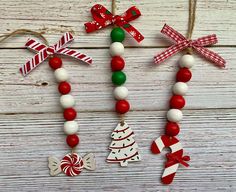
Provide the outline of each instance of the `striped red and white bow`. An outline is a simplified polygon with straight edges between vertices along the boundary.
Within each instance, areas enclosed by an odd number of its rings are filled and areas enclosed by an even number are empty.
[[[61,54],[66,55],[85,62],[86,63],[91,64],[92,62],[92,58],[84,54],[77,51],[66,48],[65,46],[69,43],[74,39],[71,33],[67,32],[66,32],[55,45],[49,46],[49,47],[33,39],[28,39],[28,40],[25,45],[28,48],[36,52],[38,52],[34,57],[29,60],[20,68],[20,72],[21,72],[23,76],[25,76],[31,72],[34,69],[51,55],[56,54]]]
[[[192,48],[207,59],[214,63],[216,66],[221,67],[225,67],[225,65],[226,61],[220,56],[216,53],[204,47],[206,46],[216,44],[217,42],[217,38],[215,34],[210,35],[199,38],[195,40],[188,39],[178,32],[171,27],[166,24],[165,24],[162,30],[161,29],[161,33],[165,34],[165,35],[175,41],[175,44],[168,48],[163,52],[159,54],[157,54],[154,58],[155,64],[159,64],[175,54],[187,48]]]

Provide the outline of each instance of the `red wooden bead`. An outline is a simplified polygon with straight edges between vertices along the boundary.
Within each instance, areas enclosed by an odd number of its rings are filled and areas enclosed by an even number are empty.
[[[178,135],[178,134],[180,130],[180,129],[177,123],[173,122],[167,122],[166,126],[165,129],[166,127],[165,131],[166,135],[170,136],[174,136]]]
[[[57,70],[55,69],[61,68],[62,64],[62,60],[60,58],[56,57],[53,57],[49,59],[49,65],[52,69]]]
[[[79,137],[75,134],[71,135],[68,135],[66,139],[66,141],[69,147],[70,146],[72,148],[73,148],[78,145],[79,141]]]
[[[64,119],[68,121],[71,121],[75,119],[77,115],[77,113],[74,108],[67,108],[66,110],[65,108],[63,115],[64,115]]]
[[[123,58],[119,56],[115,56],[113,57],[112,58],[111,63],[111,67],[112,71],[120,71],[124,68],[125,64],[125,62]]]
[[[177,73],[176,77],[176,81],[181,82],[187,82],[191,79],[192,75],[191,71],[187,68],[180,68],[178,72]]]
[[[179,95],[173,95],[170,100],[170,108],[179,109],[183,108],[185,105],[185,100],[183,96]]]
[[[130,107],[130,105],[128,101],[124,100],[120,100],[116,102],[116,111],[121,114],[123,114],[129,111]]]
[[[58,89],[60,93],[64,95],[64,94],[68,94],[71,90],[71,87],[69,83],[67,82],[62,82],[58,85]]]

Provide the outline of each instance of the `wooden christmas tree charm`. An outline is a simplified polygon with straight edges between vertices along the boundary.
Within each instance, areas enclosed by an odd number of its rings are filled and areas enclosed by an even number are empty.
[[[112,140],[111,144],[110,144],[109,148],[111,151],[108,157],[107,158],[107,162],[115,163],[119,162],[121,166],[127,166],[128,164],[128,162],[135,161],[139,161],[140,159],[139,153],[138,150],[138,146],[135,141],[133,137],[135,136],[133,132],[126,122],[123,123],[119,123],[113,132],[111,136]]]
[[[140,161],[140,156],[137,150],[138,147],[133,138],[134,136],[132,131],[124,120],[124,116],[130,109],[130,105],[127,100],[128,94],[128,89],[124,85],[126,81],[126,74],[122,71],[125,66],[125,61],[123,57],[125,49],[122,43],[125,38],[125,31],[130,35],[138,42],[142,41],[144,38],[139,31],[132,26],[129,22],[138,18],[142,13],[134,6],[130,8],[125,12],[121,15],[115,15],[115,0],[112,0],[112,13],[103,6],[99,4],[94,5],[91,9],[91,13],[95,21],[85,23],[85,28],[88,33],[92,32],[99,29],[106,27],[110,25],[117,25],[113,29],[110,34],[111,40],[112,42],[109,51],[111,58],[112,83],[116,86],[113,92],[114,96],[116,100],[115,109],[117,113],[121,115],[121,120],[111,135],[113,140],[109,148],[111,152],[107,158],[107,162],[112,162],[110,163],[118,162],[122,166],[127,166],[129,162],[136,161]]]

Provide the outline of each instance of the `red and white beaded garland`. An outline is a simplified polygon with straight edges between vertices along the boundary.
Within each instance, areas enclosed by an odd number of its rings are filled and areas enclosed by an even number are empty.
[[[113,92],[114,96],[116,100],[115,108],[116,112],[122,116],[127,113],[130,109],[130,105],[127,100],[128,94],[128,89],[124,85],[126,80],[126,76],[123,70],[125,66],[125,62],[123,58],[124,52],[124,47],[121,42],[125,39],[125,33],[121,28],[117,27],[112,30],[111,34],[111,38],[113,42],[110,46],[110,54],[112,58],[111,60],[112,80],[113,84],[116,86]],[[120,163],[121,166],[127,166],[129,162],[141,161],[140,155],[138,151],[138,146],[133,137],[135,136],[133,132],[127,123],[123,119],[116,127],[111,136],[112,141],[109,147],[111,151],[106,160],[107,162],[112,163]]]
[[[172,151],[165,156],[167,160],[165,164],[165,168],[162,177],[162,181],[164,184],[168,184],[172,183],[178,168],[180,164],[186,166],[190,166],[185,162],[190,160],[190,156],[183,156],[183,149],[180,142],[176,137],[179,133],[180,129],[178,123],[183,119],[182,109],[185,105],[184,95],[186,95],[188,88],[187,82],[191,80],[192,74],[190,68],[194,66],[194,58],[191,54],[193,50],[195,50],[204,57],[212,62],[219,67],[225,67],[225,60],[216,53],[205,48],[206,45],[216,44],[217,40],[216,34],[210,35],[193,40],[190,40],[193,27],[194,26],[190,27],[189,38],[186,38],[181,34],[175,30],[171,27],[165,24],[161,32],[173,40],[174,40],[175,44],[168,48],[163,52],[156,55],[154,58],[155,63],[159,64],[178,52],[188,48],[188,54],[182,56],[179,61],[179,69],[176,75],[176,83],[174,84],[172,89],[173,95],[170,100],[169,103],[170,108],[167,113],[167,121],[165,129],[165,134],[153,141],[151,145],[151,149],[152,153],[157,154],[161,152],[164,147],[169,147]],[[195,12],[196,6],[196,0],[194,2],[195,6],[192,6],[193,4],[191,0],[190,1],[190,12]],[[190,17],[191,26],[193,24]]]
[[[54,72],[54,76],[58,83],[58,90],[61,95],[60,100],[61,105],[64,110],[63,115],[65,120],[64,127],[64,132],[67,136],[66,141],[67,145],[71,148],[72,152],[64,156],[64,158],[60,161],[54,157],[49,157],[48,160],[49,161],[48,166],[50,170],[50,175],[54,176],[60,173],[60,172],[64,172],[67,176],[75,176],[81,173],[82,169],[85,168],[89,170],[95,170],[95,159],[93,154],[89,153],[83,158],[74,152],[74,148],[79,144],[79,138],[77,134],[79,128],[77,122],[75,121],[77,114],[76,110],[74,109],[75,103],[74,97],[70,94],[71,90],[71,86],[69,82],[69,75],[67,71],[63,68],[62,64],[62,60],[54,54],[62,54],[76,58],[89,64],[92,63],[92,58],[85,55],[74,50],[65,49],[65,45],[73,40],[73,36],[69,33],[65,33],[57,44],[49,47],[32,39],[29,39],[25,46],[38,52],[32,59],[26,62],[24,66],[19,69],[23,75],[27,75],[29,73],[46,59],[49,58],[49,65]]]
[[[187,55],[182,56],[179,62],[180,69],[177,73],[176,78],[176,82],[172,89],[173,95],[170,100],[169,104],[170,108],[167,114],[167,121],[165,129],[165,135],[163,135],[158,138],[152,143],[151,148],[152,153],[159,154],[165,147],[169,147],[171,149],[171,153],[167,154],[167,160],[164,171],[162,175],[162,183],[166,184],[170,184],[173,180],[180,164],[185,166],[189,165],[184,161],[189,161],[191,157],[187,156],[183,156],[183,149],[181,144],[175,136],[179,135],[180,130],[178,122],[182,120],[183,116],[181,109],[185,106],[185,100],[183,96],[187,93],[188,87],[187,82],[190,81],[192,75],[190,69],[194,64],[194,59],[192,55]]]
[[[87,32],[91,32],[105,27],[109,25],[115,24],[116,26],[111,32],[110,36],[111,36],[112,43],[109,50],[110,55],[112,58],[110,63],[112,72],[112,83],[116,86],[113,92],[114,96],[116,100],[115,108],[116,112],[122,116],[121,122],[117,125],[111,136],[112,141],[109,147],[111,151],[106,160],[110,163],[120,163],[121,166],[127,166],[129,161],[130,162],[140,161],[140,155],[138,151],[138,146],[134,139],[134,133],[128,125],[124,120],[124,116],[130,109],[130,105],[127,100],[128,94],[128,89],[124,85],[126,80],[126,76],[123,70],[125,66],[125,62],[123,58],[124,52],[125,51],[124,46],[122,43],[125,38],[125,34],[124,30],[128,32],[138,43],[144,38],[129,22],[137,18],[141,15],[140,11],[135,7],[129,8],[124,14],[120,15],[115,15],[109,11],[102,5],[96,4],[91,8],[91,12],[95,21],[85,23],[85,28]],[[115,1],[112,1],[113,7],[115,7],[114,5]]]

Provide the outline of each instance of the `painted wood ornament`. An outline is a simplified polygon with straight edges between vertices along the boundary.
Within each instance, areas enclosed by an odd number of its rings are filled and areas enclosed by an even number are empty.
[[[187,53],[180,58],[179,62],[179,69],[176,75],[176,82],[172,89],[173,95],[170,100],[169,104],[170,108],[167,114],[167,121],[165,129],[165,134],[159,137],[151,143],[151,151],[155,154],[159,154],[166,147],[171,149],[171,152],[166,155],[167,160],[164,167],[165,167],[164,171],[162,175],[162,183],[169,184],[173,182],[176,173],[179,166],[180,165],[187,167],[189,166],[187,162],[191,158],[188,156],[184,156],[183,150],[182,146],[180,142],[176,137],[180,132],[179,123],[183,118],[182,109],[185,105],[184,95],[186,95],[188,88],[187,82],[189,82],[192,76],[191,70],[190,69],[194,66],[195,60],[192,54],[193,50],[197,51],[201,55],[210,61],[214,64],[219,67],[224,67],[226,63],[224,59],[217,54],[204,47],[210,45],[217,43],[217,38],[214,34],[199,38],[196,40],[191,40],[191,36],[193,31],[195,17],[196,5],[197,0],[190,0],[189,27],[188,33],[188,37],[186,38],[181,34],[169,26],[165,24],[161,32],[171,39],[176,43],[170,47],[162,53],[158,54],[154,57],[155,64],[159,64],[161,63],[173,55],[183,50],[187,49]]]
[[[129,22],[137,18],[141,15],[140,11],[134,6],[130,8],[124,13],[121,15],[115,15],[115,0],[112,0],[112,13],[105,8],[104,6],[97,4],[92,7],[91,11],[94,21],[85,23],[85,28],[88,33],[105,27],[109,25],[117,25],[112,30],[110,35],[112,43],[111,43],[109,51],[111,57],[112,57],[111,61],[112,79],[113,84],[116,86],[113,92],[114,96],[116,100],[115,109],[117,113],[121,115],[121,120],[116,127],[111,136],[112,141],[109,147],[111,151],[106,160],[107,162],[112,163],[120,163],[121,166],[127,166],[129,162],[141,161],[140,155],[138,151],[138,146],[134,139],[134,133],[125,121],[124,116],[130,109],[130,105],[127,99],[128,95],[128,89],[124,85],[126,81],[126,74],[122,71],[125,66],[125,62],[123,57],[125,49],[122,43],[125,39],[125,31],[127,32],[138,42],[142,41],[144,38]]]
[[[64,172],[67,176],[74,176],[79,175],[84,168],[90,170],[95,170],[96,167],[94,155],[90,153],[86,155],[82,158],[75,152],[75,148],[79,143],[79,138],[77,134],[79,128],[76,120],[77,113],[74,107],[75,103],[74,97],[70,94],[71,90],[71,86],[69,82],[69,75],[67,71],[63,68],[61,58],[58,56],[61,54],[72,57],[76,59],[84,62],[88,64],[92,64],[92,58],[84,54],[77,51],[66,48],[66,45],[72,41],[73,37],[71,33],[67,32],[61,38],[55,45],[50,46],[40,43],[33,39],[29,39],[26,44],[26,47],[36,52],[36,54],[33,58],[29,60],[20,68],[20,72],[25,76],[38,66],[45,60],[49,57],[49,65],[54,72],[54,76],[58,83],[58,90],[61,95],[60,99],[60,103],[64,111],[63,113],[65,121],[63,130],[67,136],[66,141],[67,145],[71,148],[71,152],[64,156],[61,161],[54,157],[48,157],[48,166],[50,170],[50,175],[54,176],[60,173],[60,172]]]

